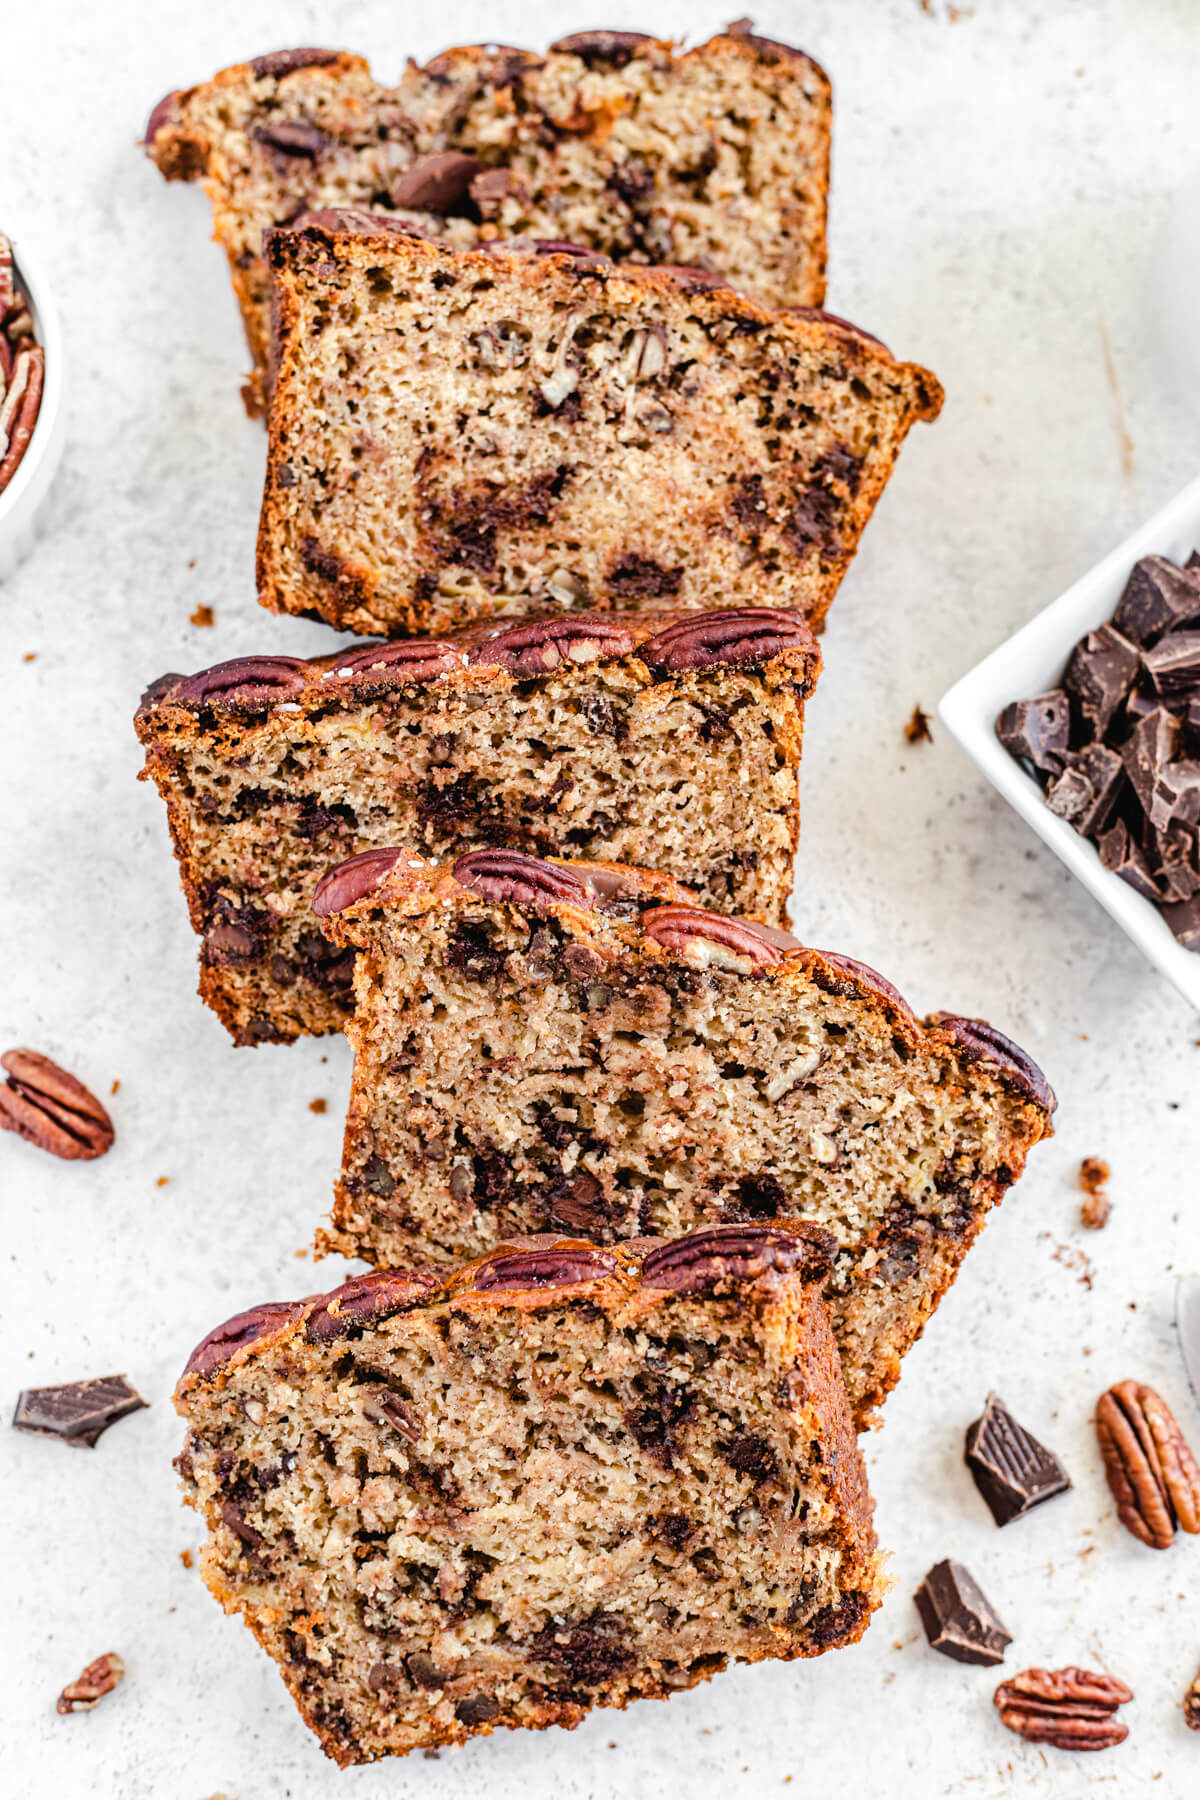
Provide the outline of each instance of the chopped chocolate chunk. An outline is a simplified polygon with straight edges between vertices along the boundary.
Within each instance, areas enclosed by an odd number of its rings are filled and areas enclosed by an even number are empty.
[[[1068,767],[1051,782],[1047,790],[1047,804],[1050,810],[1070,823],[1075,824],[1094,807],[1096,796],[1092,784],[1082,771]]]
[[[1012,1637],[967,1569],[960,1563],[947,1559],[932,1567],[913,1597],[931,1647],[959,1662],[992,1666],[999,1664]]]
[[[998,1526],[1006,1525],[1046,1501],[1070,1489],[1072,1483],[1056,1457],[1021,1427],[993,1392],[988,1397],[984,1413],[967,1429],[964,1458]]]
[[[1036,697],[1011,703],[998,717],[996,729],[1000,740],[1012,755],[1031,764],[1036,771],[1051,775],[1058,774],[1062,770],[1069,746],[1070,708],[1066,693],[1056,689]]]
[[[1106,827],[1124,785],[1125,771],[1120,753],[1097,741],[1073,754],[1068,761],[1068,772],[1081,776],[1089,785],[1091,798],[1073,818],[1076,829],[1090,838]]]
[[[125,1416],[147,1406],[122,1374],[24,1391],[19,1395],[13,1421],[14,1429],[58,1438],[77,1447],[94,1447],[107,1429]]]
[[[1071,655],[1063,680],[1065,690],[1077,700],[1080,712],[1092,735],[1103,736],[1133,684],[1139,668],[1139,649],[1109,623],[1080,639]]]
[[[1156,692],[1165,697],[1186,693],[1200,686],[1200,630],[1170,632],[1157,645],[1143,652],[1142,663]]]
[[[1163,556],[1149,556],[1135,565],[1111,623],[1124,637],[1143,647],[1152,645],[1165,633],[1200,616],[1200,576],[1192,566],[1181,570]]]
[[[1118,820],[1100,837],[1098,845],[1101,863],[1150,901],[1157,903],[1162,896],[1142,850],[1123,820]]]
[[[1179,732],[1178,722],[1166,708],[1159,706],[1139,721],[1122,752],[1127,773],[1144,812],[1150,816],[1154,802],[1155,786],[1159,772],[1174,758]]]
[[[1160,830],[1165,830],[1175,821],[1194,826],[1200,819],[1200,760],[1180,759],[1167,764],[1159,771],[1154,783],[1148,814],[1151,824]]]

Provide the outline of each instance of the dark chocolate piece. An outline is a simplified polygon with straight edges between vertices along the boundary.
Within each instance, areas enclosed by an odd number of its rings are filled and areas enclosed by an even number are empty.
[[[1162,906],[1163,916],[1175,937],[1187,951],[1200,953],[1200,892],[1181,903]]]
[[[1063,679],[1064,689],[1077,700],[1080,712],[1092,735],[1102,738],[1132,686],[1139,668],[1139,649],[1109,623],[1083,636],[1074,648]]]
[[[397,176],[390,189],[389,197],[394,208],[429,212],[443,216],[462,210],[468,199],[471,181],[485,169],[479,158],[457,151],[443,151],[419,158]]]
[[[1035,770],[1048,775],[1061,773],[1069,747],[1070,707],[1066,694],[1059,688],[1036,697],[1011,703],[999,716],[996,727],[998,737],[1013,756],[1032,765]]]
[[[1160,705],[1139,722],[1122,751],[1125,768],[1143,811],[1151,817],[1157,778],[1161,770],[1174,759],[1179,736],[1178,722],[1166,708]]]
[[[1091,782],[1082,771],[1069,767],[1050,783],[1046,794],[1048,808],[1057,815],[1080,829],[1079,822],[1092,807],[1095,800],[1095,792]]]
[[[931,1647],[955,1660],[966,1663],[990,1666],[1000,1665],[1012,1637],[969,1571],[960,1563],[947,1559],[932,1567],[913,1597]]]
[[[1200,762],[1189,759],[1180,759],[1169,763],[1160,771],[1156,779],[1149,816],[1154,827],[1165,830],[1174,821],[1193,826],[1200,822]]]
[[[1157,693],[1165,697],[1185,693],[1200,686],[1200,630],[1180,630],[1168,634],[1157,645],[1143,652],[1142,663]]]
[[[1071,1481],[1056,1457],[1018,1424],[995,1393],[989,1394],[983,1415],[967,1429],[964,1457],[982,1496],[1000,1527],[1006,1525],[1046,1501],[1070,1489]]]
[[[1149,556],[1135,565],[1112,620],[1113,627],[1126,638],[1143,647],[1151,646],[1165,633],[1200,616],[1200,581],[1194,564],[1180,570],[1164,556]]]
[[[1099,839],[1098,848],[1102,865],[1120,877],[1151,902],[1158,904],[1162,896],[1146,861],[1145,855],[1123,820],[1118,820]]]
[[[1091,790],[1091,799],[1073,819],[1076,829],[1086,836],[1093,837],[1103,830],[1109,821],[1125,782],[1125,770],[1121,755],[1103,743],[1097,742],[1088,745],[1069,759],[1069,769],[1087,781]]]
[[[122,1374],[24,1391],[19,1395],[13,1421],[14,1429],[58,1438],[76,1447],[94,1447],[107,1429],[123,1417],[147,1406]]]

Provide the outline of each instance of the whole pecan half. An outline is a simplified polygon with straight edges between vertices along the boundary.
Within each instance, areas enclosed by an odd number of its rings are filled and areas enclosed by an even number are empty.
[[[783,961],[781,950],[757,931],[736,920],[710,913],[703,909],[678,905],[651,908],[642,915],[641,928],[644,934],[662,947],[695,967],[715,967],[745,974],[759,973]]]
[[[619,1265],[616,1256],[597,1248],[567,1241],[560,1243],[549,1242],[545,1247],[507,1250],[503,1246],[475,1269],[468,1291],[484,1292],[496,1290],[561,1288],[603,1279],[615,1273]]]
[[[952,1037],[966,1053],[977,1061],[997,1067],[1009,1075],[1039,1105],[1052,1114],[1057,1106],[1056,1097],[1041,1069],[1021,1048],[986,1021],[943,1012],[930,1014],[930,1021]]]
[[[251,60],[251,67],[256,79],[279,78],[301,68],[326,66],[337,61],[342,53],[336,50],[314,47],[299,47],[266,54]]]
[[[1104,1392],[1096,1408],[1096,1428],[1108,1480],[1122,1524],[1143,1542],[1157,1549],[1166,1549],[1173,1541],[1177,1526],[1189,1533],[1200,1532],[1200,1469],[1167,1403],[1148,1385],[1124,1380]]]
[[[348,1335],[357,1328],[382,1321],[423,1304],[442,1285],[437,1277],[423,1272],[390,1270],[374,1272],[353,1278],[316,1302],[305,1324],[305,1338],[311,1343],[326,1343]]]
[[[592,895],[576,875],[565,868],[519,852],[483,848],[466,853],[455,862],[451,872],[460,885],[492,902],[511,902],[521,906],[535,907],[550,902],[564,902],[590,910],[593,905]]]
[[[622,67],[645,45],[654,43],[655,39],[643,33],[608,29],[591,29],[572,34],[559,39],[550,45],[550,53],[573,55],[590,65],[597,62],[610,64],[615,67]]]
[[[1118,1679],[1069,1666],[1056,1671],[1030,1669],[997,1686],[993,1700],[1003,1723],[1012,1731],[1032,1742],[1047,1743],[1062,1749],[1098,1750],[1121,1743],[1128,1736],[1128,1727],[1115,1717],[1117,1707],[1133,1699],[1133,1692]]]
[[[404,681],[424,682],[466,666],[466,656],[449,641],[434,639],[415,639],[356,647],[339,656],[337,662],[328,671],[328,676],[344,679],[378,675]]]
[[[773,1225],[732,1224],[705,1228],[653,1248],[642,1262],[641,1285],[685,1296],[728,1281],[752,1281],[772,1270],[785,1271],[801,1270],[806,1280],[824,1278],[832,1268],[837,1246],[832,1234],[812,1225],[789,1229]]]
[[[909,1018],[915,1017],[910,1006],[892,983],[869,965],[840,953],[822,950],[815,953],[836,971],[847,973],[888,999]]]
[[[473,660],[481,665],[498,665],[514,676],[523,678],[551,672],[567,664],[583,665],[605,658],[625,656],[633,649],[633,635],[628,629],[610,621],[582,615],[528,621],[497,632],[475,652]]]
[[[308,665],[300,659],[284,656],[249,657],[231,659],[194,674],[179,685],[174,696],[178,704],[195,708],[216,703],[227,704],[236,702],[243,706],[262,708],[302,690],[310,677]]]
[[[710,667],[719,664],[738,666],[763,663],[796,644],[815,648],[808,628],[799,616],[775,608],[740,608],[698,614],[675,623],[641,644],[639,654],[648,667],[673,673]]]
[[[65,1687],[57,1700],[57,1713],[64,1714],[91,1710],[123,1680],[125,1672],[122,1658],[115,1653],[107,1653],[91,1662],[76,1680]]]
[[[43,1055],[27,1049],[15,1049],[0,1056],[0,1065],[8,1074],[7,1084],[0,1086],[0,1129],[10,1130],[44,1150],[65,1160],[90,1160],[104,1155],[111,1147],[116,1133],[106,1109],[79,1081]]]
[[[372,848],[359,853],[326,872],[315,889],[311,906],[316,917],[326,917],[344,910],[378,888],[402,856],[415,854],[403,846]]]
[[[1182,1706],[1185,1722],[1189,1729],[1200,1732],[1200,1672],[1198,1672],[1184,1695]]]
[[[183,1371],[184,1376],[192,1374],[206,1377],[230,1362],[240,1349],[300,1319],[305,1311],[305,1302],[279,1302],[261,1304],[236,1315],[215,1328],[203,1338],[190,1355]]]

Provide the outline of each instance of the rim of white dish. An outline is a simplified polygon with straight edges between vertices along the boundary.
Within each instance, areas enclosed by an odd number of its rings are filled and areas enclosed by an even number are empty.
[[[0,495],[0,530],[12,521],[36,487],[38,472],[51,452],[56,437],[55,426],[62,408],[64,385],[64,350],[61,323],[42,263],[23,235],[6,233],[12,245],[14,265],[34,319],[35,338],[44,350],[44,378],[42,398],[30,443],[12,479]]]

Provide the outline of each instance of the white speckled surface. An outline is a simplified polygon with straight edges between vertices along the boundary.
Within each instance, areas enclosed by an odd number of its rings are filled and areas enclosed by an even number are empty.
[[[1041,1059],[1060,1093],[1059,1132],[995,1220],[908,1366],[870,1451],[880,1528],[898,1585],[863,1645],[813,1665],[737,1671],[694,1693],[536,1738],[502,1734],[453,1756],[337,1775],[301,1727],[273,1669],[178,1560],[197,1532],[175,1495],[170,1385],[195,1338],[244,1303],[333,1285],[341,1266],[296,1259],[329,1195],[349,1067],[342,1042],[237,1052],[194,996],[194,954],[157,796],[142,785],[130,716],[146,679],[248,651],[317,652],[323,629],[258,612],[250,562],[264,439],[243,417],[236,384],[244,363],[232,301],[200,193],[163,184],[134,143],[158,94],[267,47],[334,41],[368,52],[380,70],[480,36],[536,43],[595,19],[540,5],[446,5],[434,20],[380,0],[334,6],[219,0],[195,7],[43,3],[5,18],[0,225],[35,236],[62,308],[72,368],[71,435],[45,539],[0,595],[2,834],[0,1041],[45,1049],[113,1100],[119,1143],[103,1163],[65,1166],[0,1137],[5,1272],[0,1371],[6,1408],[22,1386],[123,1369],[153,1403],[88,1453],[0,1430],[6,1556],[13,1601],[0,1640],[4,1784],[11,1794],[137,1800],[458,1794],[477,1784],[492,1800],[793,1792],[893,1795],[1184,1797],[1200,1785],[1200,1740],[1183,1729],[1178,1700],[1200,1661],[1200,1542],[1147,1552],[1115,1524],[1088,1421],[1100,1388],[1131,1373],[1159,1385],[1200,1440],[1171,1325],[1174,1272],[1199,1265],[1200,1023],[947,742],[908,748],[903,722],[1197,472],[1200,400],[1175,384],[1151,333],[1150,276],[1170,197],[1200,166],[1200,20],[1190,0],[979,0],[955,19],[943,0],[762,6],[758,28],[802,43],[830,67],[838,98],[830,303],[938,370],[950,395],[942,422],[916,431],[833,614],[806,755],[806,817],[795,913],[801,934],[879,965],[922,1011],[942,1005],[989,1016]],[[931,1563],[948,1554],[968,1562],[1015,1634],[1008,1668],[1077,1661],[1117,1672],[1135,1688],[1129,1743],[1096,1759],[1040,1751],[1004,1733],[990,1707],[994,1676],[937,1658],[921,1641],[910,1594]],[[997,1533],[960,1462],[961,1435],[991,1384],[1064,1455],[1076,1488],[1025,1522]],[[94,1655],[113,1647],[127,1658],[127,1683],[94,1714],[57,1718],[54,1696]],[[612,4],[605,22],[706,35],[733,6]],[[1089,1152],[1112,1163],[1113,1223],[1098,1237],[1081,1232],[1074,1172]],[[188,625],[198,603],[215,608],[215,630]]]

